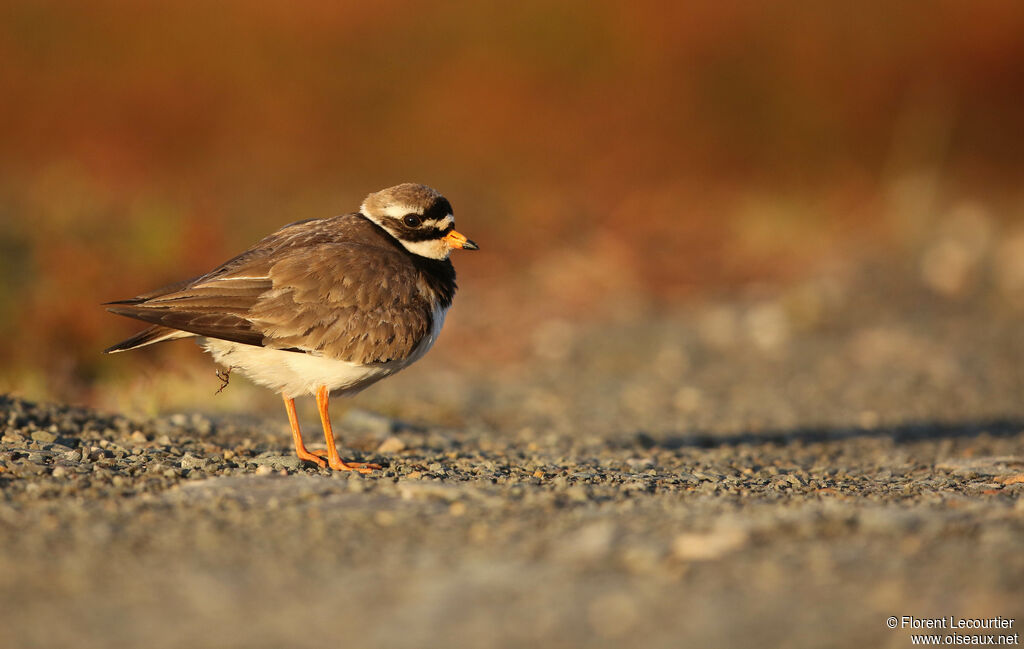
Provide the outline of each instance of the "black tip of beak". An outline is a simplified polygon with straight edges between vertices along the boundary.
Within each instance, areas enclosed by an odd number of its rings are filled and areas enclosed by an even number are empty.
[[[468,250],[479,250],[479,246],[471,240],[467,239],[463,245],[463,249]]]

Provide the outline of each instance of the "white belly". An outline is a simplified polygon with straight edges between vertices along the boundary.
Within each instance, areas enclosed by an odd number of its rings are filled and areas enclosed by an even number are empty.
[[[306,394],[314,394],[322,386],[326,386],[332,393],[353,394],[392,374],[397,372],[418,360],[432,347],[438,336],[446,315],[446,311],[438,311],[434,313],[432,330],[420,343],[409,357],[385,363],[362,365],[305,353],[272,349],[211,338],[199,338],[197,342],[222,366],[238,372],[255,382],[291,398]]]

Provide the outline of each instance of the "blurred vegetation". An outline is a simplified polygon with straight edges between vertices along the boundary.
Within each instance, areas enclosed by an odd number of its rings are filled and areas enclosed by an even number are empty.
[[[483,252],[457,259],[463,290],[446,335],[450,346],[486,356],[496,336],[520,337],[547,317],[604,318],[760,282],[785,282],[812,274],[823,264],[884,249],[898,255],[930,232],[945,208],[971,198],[999,223],[1018,220],[1024,210],[1021,107],[1024,103],[1024,3],[939,1],[934,3],[536,2],[507,3],[119,2],[61,3],[8,0],[0,12],[0,388],[33,395],[94,402],[104,386],[165,367],[169,356],[195,358],[181,346],[110,360],[97,352],[135,329],[97,306],[205,270],[286,222],[353,210],[367,192],[404,181],[426,182],[444,192],[456,207],[460,228],[482,244]],[[499,350],[512,360],[518,348],[510,343]]]

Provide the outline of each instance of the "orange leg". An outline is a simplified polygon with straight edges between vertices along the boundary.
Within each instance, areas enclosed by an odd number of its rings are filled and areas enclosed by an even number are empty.
[[[326,454],[329,466],[335,470],[353,470],[365,474],[374,469],[382,469],[380,465],[369,463],[345,462],[340,459],[337,449],[329,416],[328,404],[329,392],[325,386],[321,386],[317,391],[316,398],[326,443]]]
[[[309,452],[304,445],[301,434],[295,409],[294,399],[283,397],[290,424],[297,455],[300,459],[313,462],[321,467],[325,467],[326,463],[319,457]]]

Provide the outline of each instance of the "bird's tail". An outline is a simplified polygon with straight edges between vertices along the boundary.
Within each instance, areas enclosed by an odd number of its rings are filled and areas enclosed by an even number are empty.
[[[195,334],[158,325],[154,325],[125,340],[118,343],[104,350],[104,353],[113,353],[125,351],[142,347],[165,341],[195,336]]]

